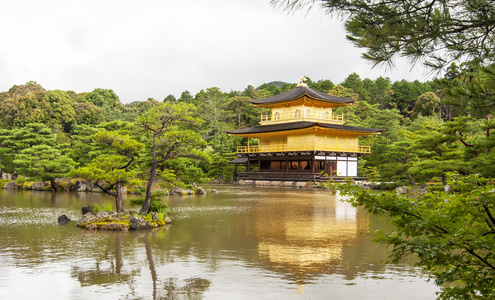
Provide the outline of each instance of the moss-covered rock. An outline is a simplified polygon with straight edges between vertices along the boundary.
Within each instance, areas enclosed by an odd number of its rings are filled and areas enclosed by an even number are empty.
[[[3,188],[3,187],[6,183],[11,181],[12,180],[2,179],[0,181],[0,189]]]
[[[20,187],[19,186],[15,181],[9,181],[5,183],[4,183],[2,187],[4,189],[12,190],[16,190]]]
[[[131,212],[120,212],[122,213],[102,211],[100,212],[91,212],[84,214],[82,218],[76,223],[76,226],[90,230],[115,230],[122,231],[133,230],[150,229],[169,224],[171,221],[166,214],[160,214],[154,212],[144,216]]]

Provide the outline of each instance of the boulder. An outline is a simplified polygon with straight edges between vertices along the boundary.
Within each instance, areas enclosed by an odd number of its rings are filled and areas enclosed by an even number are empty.
[[[0,179],[12,180],[12,176],[10,174],[2,172],[1,170],[0,173]]]
[[[72,220],[69,218],[64,214],[58,217],[58,221],[59,225],[64,226],[65,226]]]
[[[87,190],[88,188],[87,182],[86,181],[78,180],[73,184],[71,185],[70,190],[72,192],[83,192]]]
[[[89,212],[83,215],[84,216],[77,221],[76,226],[81,226],[81,224],[98,221],[98,220],[106,218],[116,218],[118,214],[117,213],[117,212],[110,211],[110,212],[105,211],[101,211],[97,213],[93,212]]]
[[[395,191],[397,194],[398,195],[403,194],[407,194],[408,192],[408,187],[406,186],[400,186],[402,187],[397,187],[395,190]]]
[[[411,194],[425,194],[426,192],[427,191],[423,188],[413,188],[408,192]]]
[[[182,189],[184,188],[177,187],[175,187],[170,190],[170,195],[180,195],[178,196],[184,195],[186,194],[186,190]]]
[[[94,184],[90,181],[88,181],[90,180],[86,181],[87,186],[86,191],[91,192],[101,192],[103,191]]]
[[[212,188],[211,193],[216,194],[219,192],[215,189],[213,189]]]
[[[91,205],[87,206],[81,208],[82,215],[85,215],[86,213],[93,212],[93,206]]]
[[[11,181],[6,183],[5,183],[3,187],[3,189],[10,190],[17,190],[19,187],[17,183],[13,181]]]
[[[197,187],[196,194],[202,194],[200,195],[206,194],[206,192],[203,188],[199,187],[198,189]]]
[[[44,188],[50,185],[50,184],[43,182],[35,182],[31,185],[31,189],[34,190],[40,191],[45,189]]]
[[[153,228],[152,224],[149,222],[142,219],[137,218],[131,215],[129,218],[130,223],[129,228],[131,230],[152,229]]]

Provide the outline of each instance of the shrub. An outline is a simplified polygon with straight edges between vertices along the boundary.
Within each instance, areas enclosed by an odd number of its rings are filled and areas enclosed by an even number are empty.
[[[111,202],[104,202],[103,205],[103,211],[108,211],[106,212],[113,211],[113,206]]]
[[[168,213],[171,213],[168,205],[163,202],[163,197],[167,194],[163,191],[154,191],[151,196],[150,207],[149,211],[160,212],[158,211],[162,210]],[[130,201],[131,205],[138,206],[142,206],[144,202],[144,196],[139,196],[132,198]]]
[[[97,213],[101,211],[101,208],[100,207],[96,202],[93,206],[93,212]]]

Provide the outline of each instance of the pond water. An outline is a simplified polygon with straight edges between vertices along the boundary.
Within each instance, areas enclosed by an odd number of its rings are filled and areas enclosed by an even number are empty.
[[[166,198],[174,212],[172,226],[152,231],[134,232],[95,232],[78,229],[73,221],[64,227],[57,224],[58,215],[65,214],[76,221],[80,216],[80,207],[95,203],[114,200],[98,193],[9,192],[0,190],[0,299],[25,299],[34,297],[40,299],[315,299],[435,299],[439,289],[418,269],[413,266],[413,258],[397,265],[383,264],[388,254],[385,247],[371,243],[368,235],[362,233],[371,225],[375,228],[384,228],[386,222],[370,215],[361,209],[355,209],[327,191],[318,189],[269,188],[228,185],[206,186],[208,192],[214,187],[220,193],[201,196],[171,197]]]

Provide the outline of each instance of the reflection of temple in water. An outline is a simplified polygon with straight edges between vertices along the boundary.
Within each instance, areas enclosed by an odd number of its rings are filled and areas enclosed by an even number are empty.
[[[267,268],[273,271],[282,271],[300,286],[299,293],[303,285],[319,274],[337,273],[346,274],[346,265],[343,261],[343,253],[345,245],[355,243],[362,229],[369,224],[368,214],[358,217],[357,210],[348,203],[340,201],[341,197],[328,195],[324,200],[318,200],[317,205],[298,200],[291,202],[289,206],[274,203],[272,208],[260,213],[261,220],[257,223],[259,239],[258,249],[260,260],[264,263],[268,264]],[[272,213],[289,215],[282,218],[270,218]],[[270,220],[285,220],[285,223],[281,224]]]

